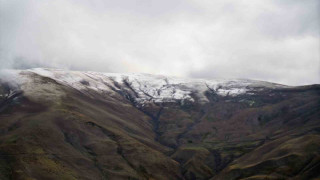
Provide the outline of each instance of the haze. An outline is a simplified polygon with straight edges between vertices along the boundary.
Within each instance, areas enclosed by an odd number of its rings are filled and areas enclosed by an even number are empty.
[[[157,0],[93,0],[89,1],[81,0],[62,0],[48,1],[26,0],[0,0],[0,69],[10,68],[21,69],[37,67],[42,67],[111,72],[132,72],[160,74],[175,76],[199,78],[245,78],[262,80],[291,85],[319,84],[320,80],[319,27],[319,1],[315,0],[253,0],[249,1],[239,0],[221,0],[216,1],[206,0]]]

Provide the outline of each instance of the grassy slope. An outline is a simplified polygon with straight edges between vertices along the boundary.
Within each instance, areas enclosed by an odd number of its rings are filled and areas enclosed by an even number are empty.
[[[242,179],[284,178],[295,177],[299,179],[309,179],[319,175],[320,113],[319,86],[289,91],[267,91],[255,96],[224,97],[223,98],[208,94],[211,103],[205,104],[186,104],[182,106],[178,103],[164,104],[152,104],[139,110],[127,100],[119,95],[102,97],[88,90],[85,95],[75,90],[60,85],[49,79],[30,74],[35,83],[31,83],[22,97],[11,102],[9,106],[0,112],[0,179],[135,179]],[[1,85],[2,94],[7,90]]]
[[[162,154],[168,149],[153,140],[155,136],[150,123],[150,118],[127,103],[116,100],[106,98],[102,101],[84,96],[73,90],[60,86],[53,81],[35,76],[35,79],[56,87],[55,91],[60,91],[64,93],[61,97],[43,101],[41,96],[46,96],[52,93],[58,93],[47,89],[41,89],[30,99],[22,96],[16,103],[1,113],[0,125],[1,129],[0,147],[2,155],[0,163],[3,176],[8,178],[21,179],[33,178],[40,179],[154,179],[180,179],[179,163]]]

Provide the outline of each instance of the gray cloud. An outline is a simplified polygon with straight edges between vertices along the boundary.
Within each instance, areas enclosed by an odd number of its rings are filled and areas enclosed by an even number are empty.
[[[15,0],[0,0],[0,68],[22,68],[45,67],[114,72],[135,72],[156,73],[179,76],[204,78],[227,77],[247,78],[264,80],[293,85],[320,83],[319,26],[319,1],[315,0],[302,1],[296,0],[271,0],[251,1],[227,0],[221,1],[199,0],[165,0],[161,1],[151,0],[121,0],[117,1],[107,0],[67,0],[45,1],[29,0],[25,1]]]

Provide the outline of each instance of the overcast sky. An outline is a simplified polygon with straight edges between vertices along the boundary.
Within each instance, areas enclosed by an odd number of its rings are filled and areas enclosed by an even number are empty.
[[[263,80],[292,85],[299,85],[320,83],[320,53],[319,36],[320,0],[190,0],[0,0],[0,68],[21,68],[46,67],[111,72],[135,72],[152,73],[176,76],[203,78],[246,78]]]

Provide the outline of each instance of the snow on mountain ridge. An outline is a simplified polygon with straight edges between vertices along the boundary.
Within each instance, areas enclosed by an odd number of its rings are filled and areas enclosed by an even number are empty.
[[[242,79],[243,80],[237,80],[215,79],[211,80],[199,79],[192,79],[169,77],[158,75],[127,73],[126,74],[108,73],[92,72],[88,71],[84,72],[80,71],[69,71],[56,69],[38,68],[23,70],[20,72],[31,72],[41,76],[50,78],[60,83],[78,90],[84,92],[84,90],[89,89],[93,90],[99,93],[107,92],[112,94],[124,90],[132,92],[136,102],[142,104],[146,102],[174,102],[178,100],[184,100],[195,101],[194,96],[195,94],[200,102],[207,102],[208,100],[205,95],[206,90],[211,92],[221,96],[235,96],[246,93],[250,90],[251,94],[254,90],[266,88],[282,88],[287,86],[278,85],[271,83],[259,81]]]

